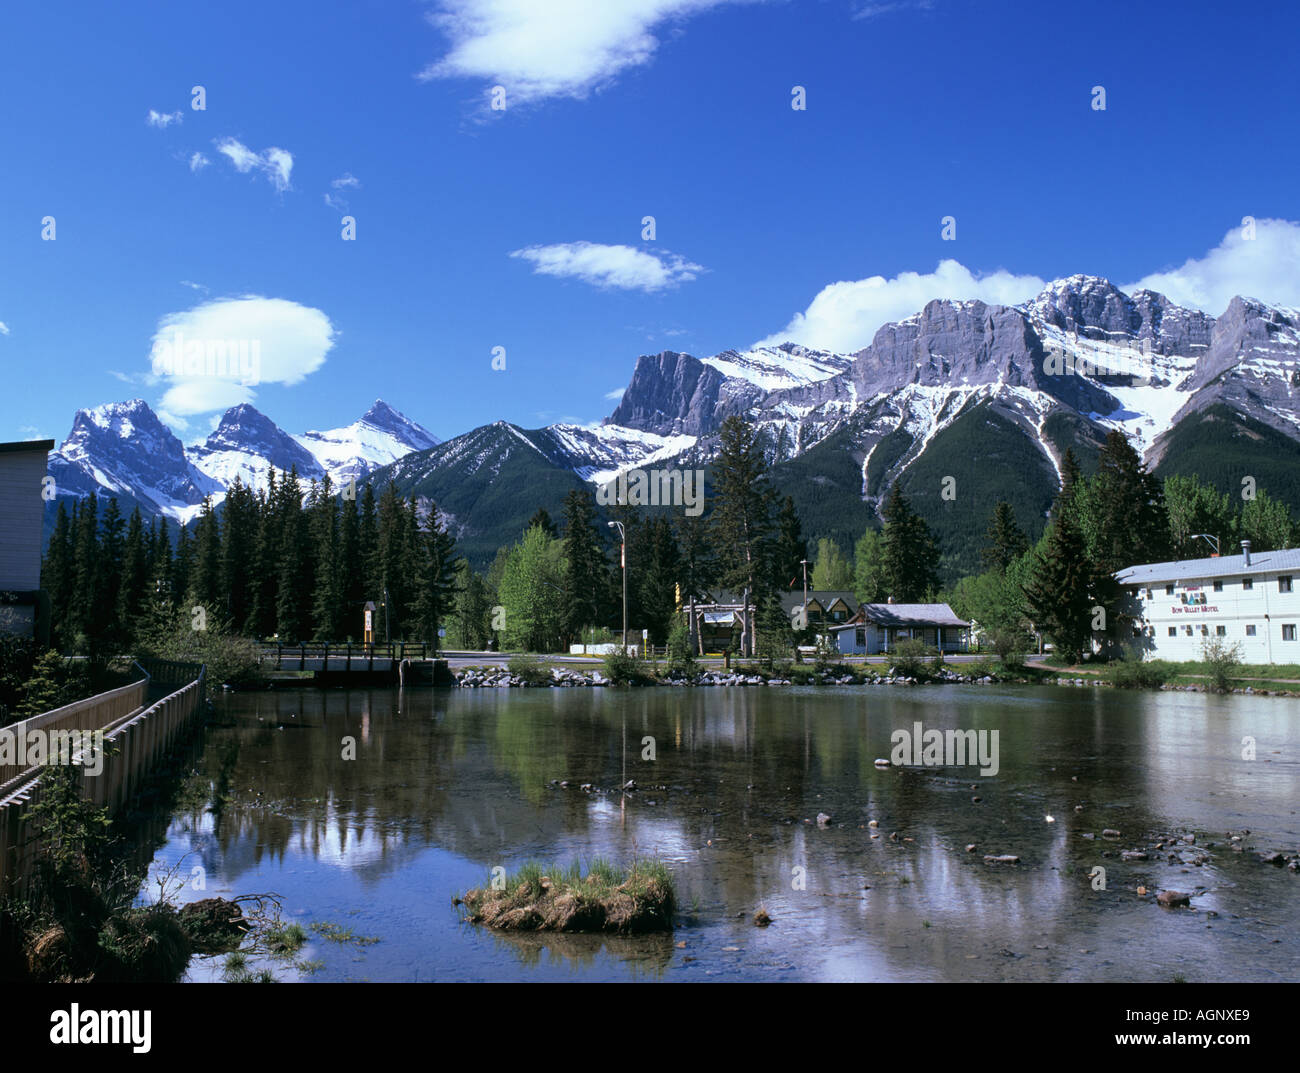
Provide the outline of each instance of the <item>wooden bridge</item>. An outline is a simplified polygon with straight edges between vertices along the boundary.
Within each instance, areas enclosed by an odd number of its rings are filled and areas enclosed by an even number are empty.
[[[373,643],[369,644],[335,643],[286,644],[271,642],[258,643],[258,656],[264,670],[312,672],[316,680],[328,680],[338,675],[372,675],[384,679],[397,679],[403,684],[439,684],[451,681],[446,659],[437,658],[434,646],[416,642]]]
[[[25,819],[40,796],[42,768],[51,761],[82,766],[84,796],[115,814],[123,808],[159,763],[203,716],[206,674],[203,664],[141,661],[134,665],[142,677],[134,683],[0,728],[0,736],[6,737],[7,754],[18,759],[0,767],[0,896],[24,893],[34,873],[38,847],[37,833]],[[33,743],[42,742],[39,762],[27,763],[37,754],[26,751]]]

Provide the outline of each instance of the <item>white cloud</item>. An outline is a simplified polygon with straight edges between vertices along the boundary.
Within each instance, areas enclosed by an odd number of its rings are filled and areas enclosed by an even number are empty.
[[[186,311],[168,314],[159,320],[152,342],[151,365],[156,378],[168,384],[160,405],[172,414],[184,416],[221,410],[255,398],[254,387],[261,383],[296,384],[321,366],[334,343],[335,329],[322,311],[283,299],[245,296],[211,301]],[[192,364],[201,353],[202,365]]]
[[[506,87],[508,105],[557,97],[581,98],[610,84],[623,69],[650,63],[659,43],[653,31],[661,24],[739,0],[589,0],[439,0],[427,19],[450,40],[449,53],[420,72],[419,79],[470,78]]]
[[[18,431],[24,441],[42,440],[54,438],[40,432],[36,426],[28,425],[24,425],[19,427]]]
[[[347,188],[360,188],[361,182],[349,173],[345,173],[344,175],[332,181],[331,186],[336,189]]]
[[[856,20],[863,20],[873,18],[881,15],[910,10],[929,11],[934,8],[934,0],[885,0],[885,2],[873,2],[865,4],[851,16]]]
[[[0,335],[6,336],[10,334],[10,330],[8,326],[4,322],[0,321]]]
[[[1260,219],[1255,222],[1255,238],[1246,238],[1244,225],[1228,231],[1221,242],[1202,257],[1189,259],[1180,267],[1147,275],[1135,283],[1121,288],[1127,292],[1145,287],[1162,294],[1177,304],[1196,308],[1216,316],[1222,313],[1234,296],[1251,297],[1270,304],[1300,307],[1300,223],[1281,219]]]
[[[1001,270],[979,277],[953,259],[941,261],[933,273],[904,272],[890,280],[879,275],[856,281],[840,281],[822,288],[803,313],[796,313],[786,327],[753,344],[771,346],[788,341],[844,353],[855,352],[870,344],[876,331],[885,323],[900,320],[918,311],[932,299],[980,300],[990,304],[1014,305],[1034,297],[1046,284],[1037,276],[1020,276]]]
[[[180,280],[180,285],[187,287],[193,290],[205,293],[209,292],[209,288],[205,285],[188,280]]]
[[[150,109],[146,118],[147,125],[161,129],[164,129],[173,123],[183,123],[183,112],[177,111],[170,113],[160,113],[152,109]]]
[[[599,287],[639,290],[650,292],[672,287],[695,278],[705,268],[668,252],[658,254],[624,245],[609,245],[579,241],[570,243],[534,246],[514,251],[509,256],[530,261],[536,274],[575,278]]]
[[[291,152],[275,147],[268,148],[259,153],[255,152],[234,138],[229,137],[213,141],[219,152],[228,158],[238,172],[245,173],[257,169],[265,175],[278,192],[282,192],[290,188],[290,177],[294,161]]]
[[[203,153],[195,151],[189,158],[189,167],[192,172],[197,172],[208,165],[210,161]]]
[[[617,388],[604,394],[604,399],[612,401],[616,401],[620,400],[625,392],[626,388]]]

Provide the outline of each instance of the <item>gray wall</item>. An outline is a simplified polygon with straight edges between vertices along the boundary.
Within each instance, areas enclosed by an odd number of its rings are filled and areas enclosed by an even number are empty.
[[[27,591],[38,589],[40,584],[42,524],[44,503],[41,482],[47,471],[48,449],[44,443],[35,443],[31,449],[0,450],[0,589]]]

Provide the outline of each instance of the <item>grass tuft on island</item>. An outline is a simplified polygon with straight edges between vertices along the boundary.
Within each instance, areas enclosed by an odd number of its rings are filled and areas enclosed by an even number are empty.
[[[585,876],[577,862],[566,869],[559,865],[545,866],[531,861],[506,878],[500,890],[489,886],[468,891],[461,899],[469,921],[505,931],[544,931],[629,934],[671,930],[676,900],[672,875],[663,863],[640,861],[625,870],[599,858],[592,862]]]

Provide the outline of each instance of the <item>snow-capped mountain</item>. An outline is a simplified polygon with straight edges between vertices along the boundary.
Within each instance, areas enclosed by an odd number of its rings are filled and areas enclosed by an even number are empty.
[[[213,432],[201,443],[186,447],[161,421],[145,401],[138,399],[77,411],[69,437],[50,456],[49,467],[58,495],[80,497],[93,491],[102,497],[116,497],[126,511],[137,504],[147,516],[161,515],[184,524],[197,515],[206,496],[218,505],[236,478],[255,488],[264,487],[271,467],[283,471],[295,468],[304,487],[328,474],[339,487],[413,451],[425,450],[439,442],[432,434],[379,399],[358,421],[344,428],[292,437],[250,404],[243,404],[225,411]]]
[[[377,400],[358,421],[344,427],[323,432],[310,431],[296,437],[297,442],[311,454],[336,485],[345,485],[354,480],[361,480],[371,472],[414,451],[426,450],[438,444],[440,440],[381,400]]]

